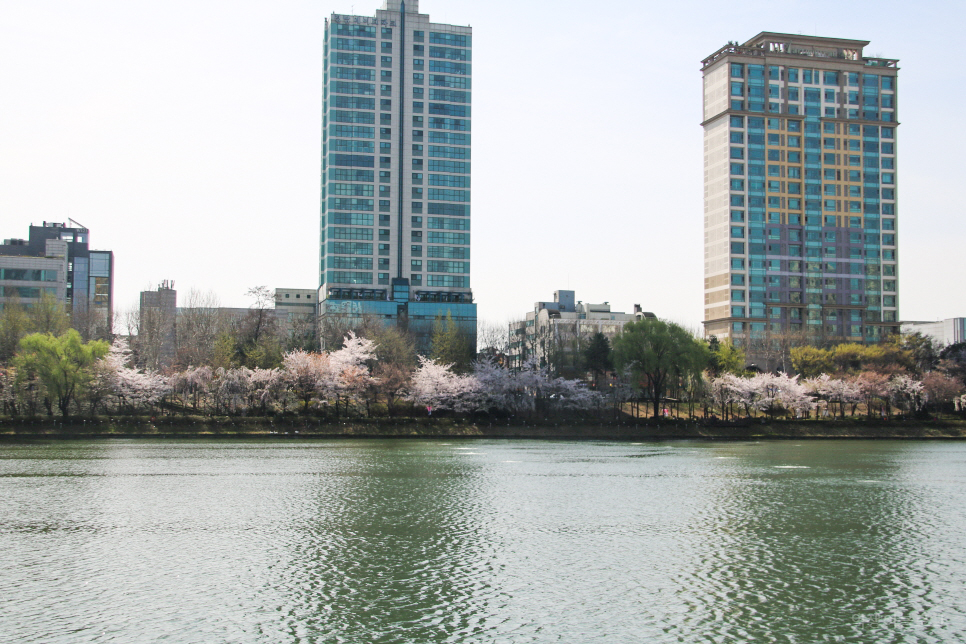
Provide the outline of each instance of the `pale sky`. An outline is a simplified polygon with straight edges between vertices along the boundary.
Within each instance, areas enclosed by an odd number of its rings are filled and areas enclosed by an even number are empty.
[[[649,2],[626,0],[593,3],[491,0],[421,0],[420,9],[435,21],[474,27],[472,286],[482,319],[500,323],[519,317],[557,289],[572,289],[583,302],[610,302],[614,310],[629,311],[635,305],[698,329],[703,311],[703,207],[700,61],[723,45],[770,31],[870,40],[865,54],[900,59],[898,152],[900,317],[921,320],[966,316],[966,223],[960,162],[966,142],[960,119],[966,96],[961,50],[966,5],[959,2],[754,0]],[[0,238],[26,237],[28,224],[73,219],[90,228],[93,247],[114,250],[116,308],[135,307],[139,291],[170,278],[183,298],[191,288],[214,291],[225,306],[248,306],[244,293],[250,286],[317,288],[323,20],[333,12],[372,16],[382,0],[165,0],[5,0],[0,3]]]

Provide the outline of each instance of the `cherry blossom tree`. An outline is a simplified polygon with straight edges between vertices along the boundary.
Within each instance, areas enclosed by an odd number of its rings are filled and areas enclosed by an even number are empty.
[[[252,370],[244,367],[227,369],[219,368],[216,372],[216,377],[212,384],[217,409],[222,410],[230,414],[235,413],[242,407],[247,398],[248,393],[251,386]]]
[[[944,407],[950,405],[959,395],[963,393],[963,385],[959,380],[950,376],[937,371],[933,371],[924,375],[922,381],[923,386],[929,400],[930,404],[935,406],[936,411],[941,414]]]
[[[296,350],[286,354],[283,359],[283,369],[289,386],[296,398],[303,402],[303,411],[307,411],[311,400],[319,395],[330,373],[331,361],[328,353],[313,353],[300,350]]]
[[[170,382],[173,392],[181,397],[183,407],[187,408],[189,401],[193,410],[197,411],[214,378],[214,373],[208,365],[200,367],[190,367],[173,375]]]
[[[865,402],[866,406],[867,416],[871,419],[875,407],[874,403],[878,401],[882,404],[887,403],[889,394],[889,376],[885,374],[875,371],[865,371],[858,376],[855,382],[858,389],[860,398]]]
[[[904,412],[909,413],[919,410],[927,399],[924,389],[923,384],[904,374],[900,374],[892,377],[889,383],[889,399],[892,404]]]
[[[819,398],[825,401],[828,408],[832,409],[831,405],[838,403],[840,415],[844,419],[846,405],[855,405],[862,399],[863,393],[860,384],[854,380],[835,378],[827,374],[805,380],[805,384],[809,391]]]
[[[335,391],[337,414],[340,397],[344,402],[347,410],[350,403],[357,404],[372,383],[372,381],[367,364],[376,358],[376,350],[375,343],[368,339],[357,336],[351,330],[345,338],[342,348],[329,354],[330,366],[328,384]]]
[[[414,402],[435,409],[448,409],[458,413],[464,413],[477,409],[479,404],[478,396],[480,389],[479,382],[474,375],[459,375],[452,372],[452,364],[440,364],[433,360],[419,355],[419,365],[412,376],[411,396]]]
[[[280,402],[284,408],[285,399],[289,390],[287,377],[283,369],[272,368],[268,369],[255,368],[251,375],[248,406],[250,410],[256,404],[260,405],[263,414],[270,405]]]

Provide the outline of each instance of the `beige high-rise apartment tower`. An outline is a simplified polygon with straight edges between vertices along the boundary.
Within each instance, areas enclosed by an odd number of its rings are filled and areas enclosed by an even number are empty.
[[[864,56],[865,41],[763,32],[743,44],[729,43],[703,60],[703,98],[705,217],[705,333],[741,343],[772,334],[800,334],[810,338],[874,342],[898,330],[897,253],[897,60]]]

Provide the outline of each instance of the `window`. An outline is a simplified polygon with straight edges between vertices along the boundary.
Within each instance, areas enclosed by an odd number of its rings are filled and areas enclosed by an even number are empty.
[[[338,181],[373,182],[374,172],[371,170],[358,170],[339,168],[329,168],[329,180]]]
[[[371,40],[340,38],[334,38],[332,41],[332,49],[337,50],[375,52],[375,41]]]
[[[371,241],[373,238],[373,232],[371,228],[354,228],[330,227],[329,232],[331,239],[360,240],[366,240]]]
[[[375,56],[363,54],[356,54],[341,52],[334,52],[332,62],[335,65],[345,65],[362,66],[375,67]]]
[[[429,46],[429,56],[432,58],[437,58],[458,61],[469,61],[471,58],[470,50],[466,49],[443,47],[439,47]]]

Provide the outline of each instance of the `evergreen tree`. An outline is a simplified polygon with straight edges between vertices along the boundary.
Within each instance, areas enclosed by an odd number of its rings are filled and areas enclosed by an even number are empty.
[[[585,365],[593,374],[593,385],[594,389],[598,389],[598,376],[613,368],[611,345],[607,338],[601,331],[597,331],[592,336],[589,343],[585,349],[583,357]]]
[[[451,364],[456,371],[461,373],[468,370],[474,357],[469,338],[452,319],[451,313],[447,312],[446,318],[437,315],[434,323],[431,341],[431,359],[440,364]]]

